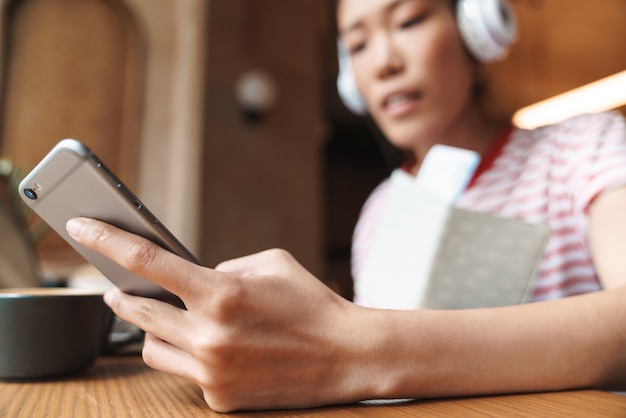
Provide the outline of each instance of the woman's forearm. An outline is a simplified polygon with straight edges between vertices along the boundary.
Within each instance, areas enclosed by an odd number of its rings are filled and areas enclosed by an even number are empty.
[[[452,311],[376,311],[362,312],[374,326],[361,327],[377,345],[371,348],[362,367],[375,385],[366,397],[380,398],[429,397],[557,390],[584,387],[617,385],[626,381],[626,287],[555,301],[500,308]]]

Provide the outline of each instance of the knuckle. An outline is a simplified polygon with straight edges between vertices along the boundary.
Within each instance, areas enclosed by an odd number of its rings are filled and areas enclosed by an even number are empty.
[[[231,261],[223,261],[216,265],[214,269],[217,271],[223,272],[227,272],[230,270],[229,267],[232,263]]]
[[[214,301],[219,309],[226,311],[225,313],[229,314],[231,310],[239,307],[245,298],[246,290],[239,278],[233,277],[226,281],[225,280],[216,292]]]
[[[132,246],[126,253],[126,261],[129,266],[145,266],[155,264],[157,261],[157,252],[155,246],[147,242],[142,242]]]
[[[97,247],[104,245],[109,239],[111,235],[109,230],[105,226],[105,224],[97,223],[87,230],[87,237],[88,241],[92,243]]]
[[[136,315],[137,323],[138,327],[144,330],[149,330],[154,322],[155,324],[155,309],[154,304],[150,301],[146,300],[141,302],[137,309]]]
[[[288,251],[284,249],[276,248],[275,249],[267,250],[266,254],[268,265],[289,265],[295,260],[292,254]]]
[[[225,330],[221,329],[220,331],[208,333],[200,333],[191,340],[191,346],[194,357],[202,359],[203,363],[210,365],[211,370],[218,372],[223,371],[233,364],[236,348],[232,340]]]
[[[218,282],[215,282],[211,289],[210,293],[206,294],[202,301],[202,305],[201,309],[211,318],[213,322],[219,325],[224,325],[231,324],[240,314],[248,298],[249,291],[244,284],[245,279],[237,276],[229,276]]]
[[[292,258],[292,256],[290,252],[284,249],[279,248],[276,248],[268,250],[268,255],[272,258],[279,260],[284,260]]]
[[[228,321],[232,320],[234,314],[239,311],[245,299],[246,291],[239,278],[233,277],[228,280],[224,285],[219,287],[214,293],[213,302],[214,315],[218,321],[224,320]]]

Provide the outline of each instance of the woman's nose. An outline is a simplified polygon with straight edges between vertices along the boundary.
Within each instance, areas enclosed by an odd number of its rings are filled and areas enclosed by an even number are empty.
[[[377,37],[373,51],[373,57],[376,67],[376,74],[378,78],[383,79],[401,72],[404,68],[404,62],[401,53],[390,37],[380,35],[382,36]]]

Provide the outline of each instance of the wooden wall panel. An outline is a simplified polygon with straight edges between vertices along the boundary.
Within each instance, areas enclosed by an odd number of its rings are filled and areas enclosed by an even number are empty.
[[[204,157],[203,257],[209,264],[273,247],[281,247],[291,251],[301,263],[318,275],[322,273],[323,225],[321,202],[322,161],[321,155],[325,132],[321,96],[321,52],[324,47],[320,35],[326,4],[317,0],[212,0],[210,12],[209,56],[206,119],[207,138]],[[240,76],[247,71],[257,69],[265,72],[275,81],[278,93],[275,105],[258,125],[249,126],[242,117],[235,99],[235,89]]]
[[[522,107],[626,69],[626,1],[622,0],[510,0],[518,15],[520,26],[520,37],[511,54],[504,62],[488,67],[490,76],[493,102],[491,111],[503,118],[509,117],[513,112]]]

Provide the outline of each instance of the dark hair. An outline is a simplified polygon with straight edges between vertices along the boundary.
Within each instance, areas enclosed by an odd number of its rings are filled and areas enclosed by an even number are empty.
[[[328,3],[328,8],[330,19],[330,26],[333,32],[334,37],[336,40],[339,34],[338,29],[338,13],[337,13],[340,0],[328,0],[327,5]]]

